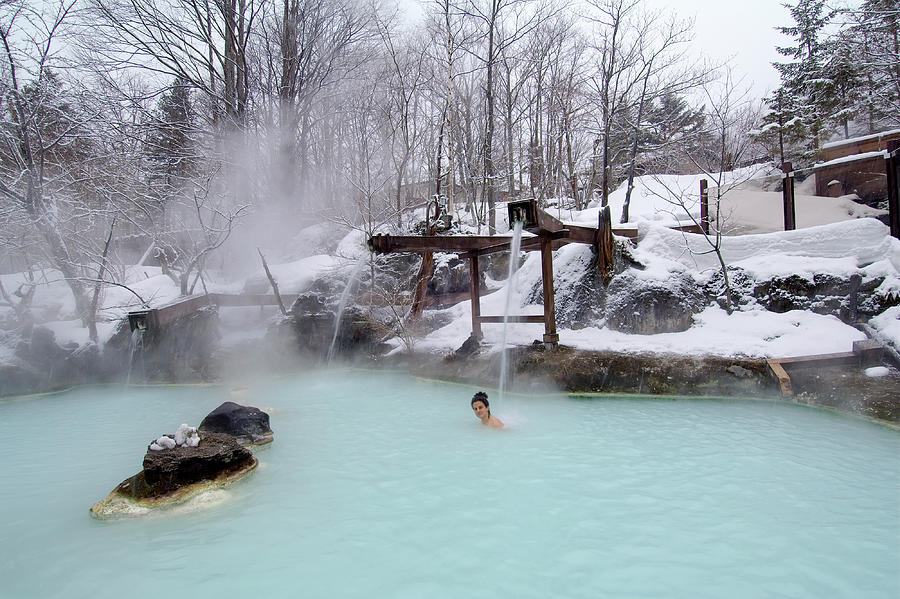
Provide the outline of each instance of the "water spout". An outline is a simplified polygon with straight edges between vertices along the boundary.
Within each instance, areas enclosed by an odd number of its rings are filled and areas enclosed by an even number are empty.
[[[333,336],[327,356],[327,363],[331,363],[334,356],[336,343],[339,332],[344,310],[345,310],[350,291],[354,282],[358,277],[360,272],[365,265],[366,260],[359,260],[353,268],[339,300],[335,321],[335,326]]]
[[[510,244],[509,271],[506,288],[507,290],[505,302],[501,348],[501,361],[498,399],[502,401],[507,380],[508,361],[506,347],[509,315],[511,307],[511,299],[514,291],[515,283],[515,276],[518,270],[518,264],[520,251],[523,226],[523,222],[519,220],[515,222],[513,234]]]
[[[137,355],[140,361],[141,367],[141,378],[144,378],[143,347],[143,340],[146,327],[136,327],[132,332],[131,337],[128,369],[126,381],[126,385],[130,385],[132,381],[132,377],[135,363],[135,356]]]

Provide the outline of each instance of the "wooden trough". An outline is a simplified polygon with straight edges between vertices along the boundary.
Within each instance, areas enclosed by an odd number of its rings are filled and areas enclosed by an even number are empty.
[[[767,360],[768,365],[779,381],[782,396],[793,396],[794,392],[789,372],[794,369],[827,368],[839,366],[863,367],[880,364],[883,356],[883,345],[875,340],[868,339],[853,342],[852,351],[837,353],[805,356]]]
[[[177,299],[158,308],[149,308],[144,310],[132,311],[127,315],[131,331],[156,329],[180,317],[189,315],[206,306],[230,307],[280,305],[278,299],[275,295],[265,294],[226,294],[212,293],[206,295],[190,296]],[[297,295],[281,295],[281,300],[291,303],[296,299]]]

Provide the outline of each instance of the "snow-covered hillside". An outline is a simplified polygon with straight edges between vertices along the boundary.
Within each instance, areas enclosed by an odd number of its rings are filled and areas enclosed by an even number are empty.
[[[780,193],[765,191],[760,180],[730,191],[722,202],[737,230],[773,232],[725,236],[721,250],[726,263],[755,279],[795,275],[806,277],[824,273],[846,278],[857,273],[866,281],[884,278],[877,293],[886,297],[900,295],[900,244],[878,220],[858,217],[879,212],[846,199],[798,196],[797,215],[800,230],[781,232]],[[864,334],[834,317],[798,311],[777,314],[752,303],[729,315],[714,303],[700,312],[687,332],[652,335],[629,335],[604,328],[602,318],[559,330],[561,342],[578,348],[632,352],[662,352],[779,357],[849,350],[853,341],[864,338]],[[632,275],[665,283],[676,274],[689,276],[702,285],[718,271],[718,260],[703,237],[674,231],[664,225],[685,220],[684,210],[665,197],[667,193],[683,190],[687,209],[694,211],[700,175],[682,176],[646,176],[637,179],[630,207],[630,224],[637,226],[641,235],[633,256],[647,268]],[[330,255],[312,255],[269,266],[283,293],[301,293],[320,277],[344,282],[367,254],[363,232],[350,231]],[[124,281],[135,293],[121,287],[107,287],[102,298],[100,337],[105,340],[126,312],[140,307],[142,300],[155,307],[177,298],[178,287],[156,267],[131,267]],[[73,300],[57,272],[40,272],[31,309],[36,321],[54,330],[59,343],[87,343],[87,332],[75,318]],[[482,299],[482,314],[503,315],[509,291],[513,314],[541,314],[542,308],[524,300],[540,279],[539,253],[530,253],[510,289],[506,288]],[[440,318],[449,323],[414,343],[417,351],[447,352],[458,348],[470,334],[470,305],[467,301],[440,312]],[[591,255],[588,246],[572,244],[559,249],[554,260],[556,291],[558,297],[578,282]],[[209,292],[268,292],[268,282],[261,272],[239,281],[211,272],[206,282]],[[893,307],[869,323],[900,348],[899,311]],[[514,324],[508,330],[507,343],[523,344],[542,337],[542,324]],[[591,224],[597,221],[597,205],[580,212],[549,210],[564,221]],[[485,341],[499,347],[503,325],[484,325]],[[27,280],[21,273],[0,276],[5,289],[12,292]],[[625,195],[624,186],[610,195],[613,216],[621,213]],[[0,319],[10,322],[13,316],[10,305],[0,305]],[[752,171],[728,174],[729,181],[748,179]],[[0,343],[0,359],[13,351],[9,344]],[[501,205],[497,220],[502,223],[506,211]],[[259,333],[258,318],[251,323]],[[230,338],[242,338],[232,330]],[[240,326],[240,316],[232,321]]]

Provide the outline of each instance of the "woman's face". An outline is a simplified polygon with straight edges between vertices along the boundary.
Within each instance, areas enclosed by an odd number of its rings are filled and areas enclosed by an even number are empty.
[[[481,400],[477,400],[472,403],[472,408],[475,414],[479,419],[483,420],[488,417],[489,411],[488,407]]]

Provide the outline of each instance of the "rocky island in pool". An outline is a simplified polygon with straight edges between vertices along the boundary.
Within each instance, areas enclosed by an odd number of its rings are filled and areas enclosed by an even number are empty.
[[[224,403],[207,415],[198,430],[183,424],[172,436],[165,435],[150,444],[143,459],[141,471],[118,485],[107,497],[93,505],[89,512],[97,519],[112,519],[145,515],[156,509],[183,503],[205,492],[239,480],[257,467],[258,461],[247,446],[272,442],[273,433],[269,427],[269,415],[255,407],[243,406],[230,401]]]

